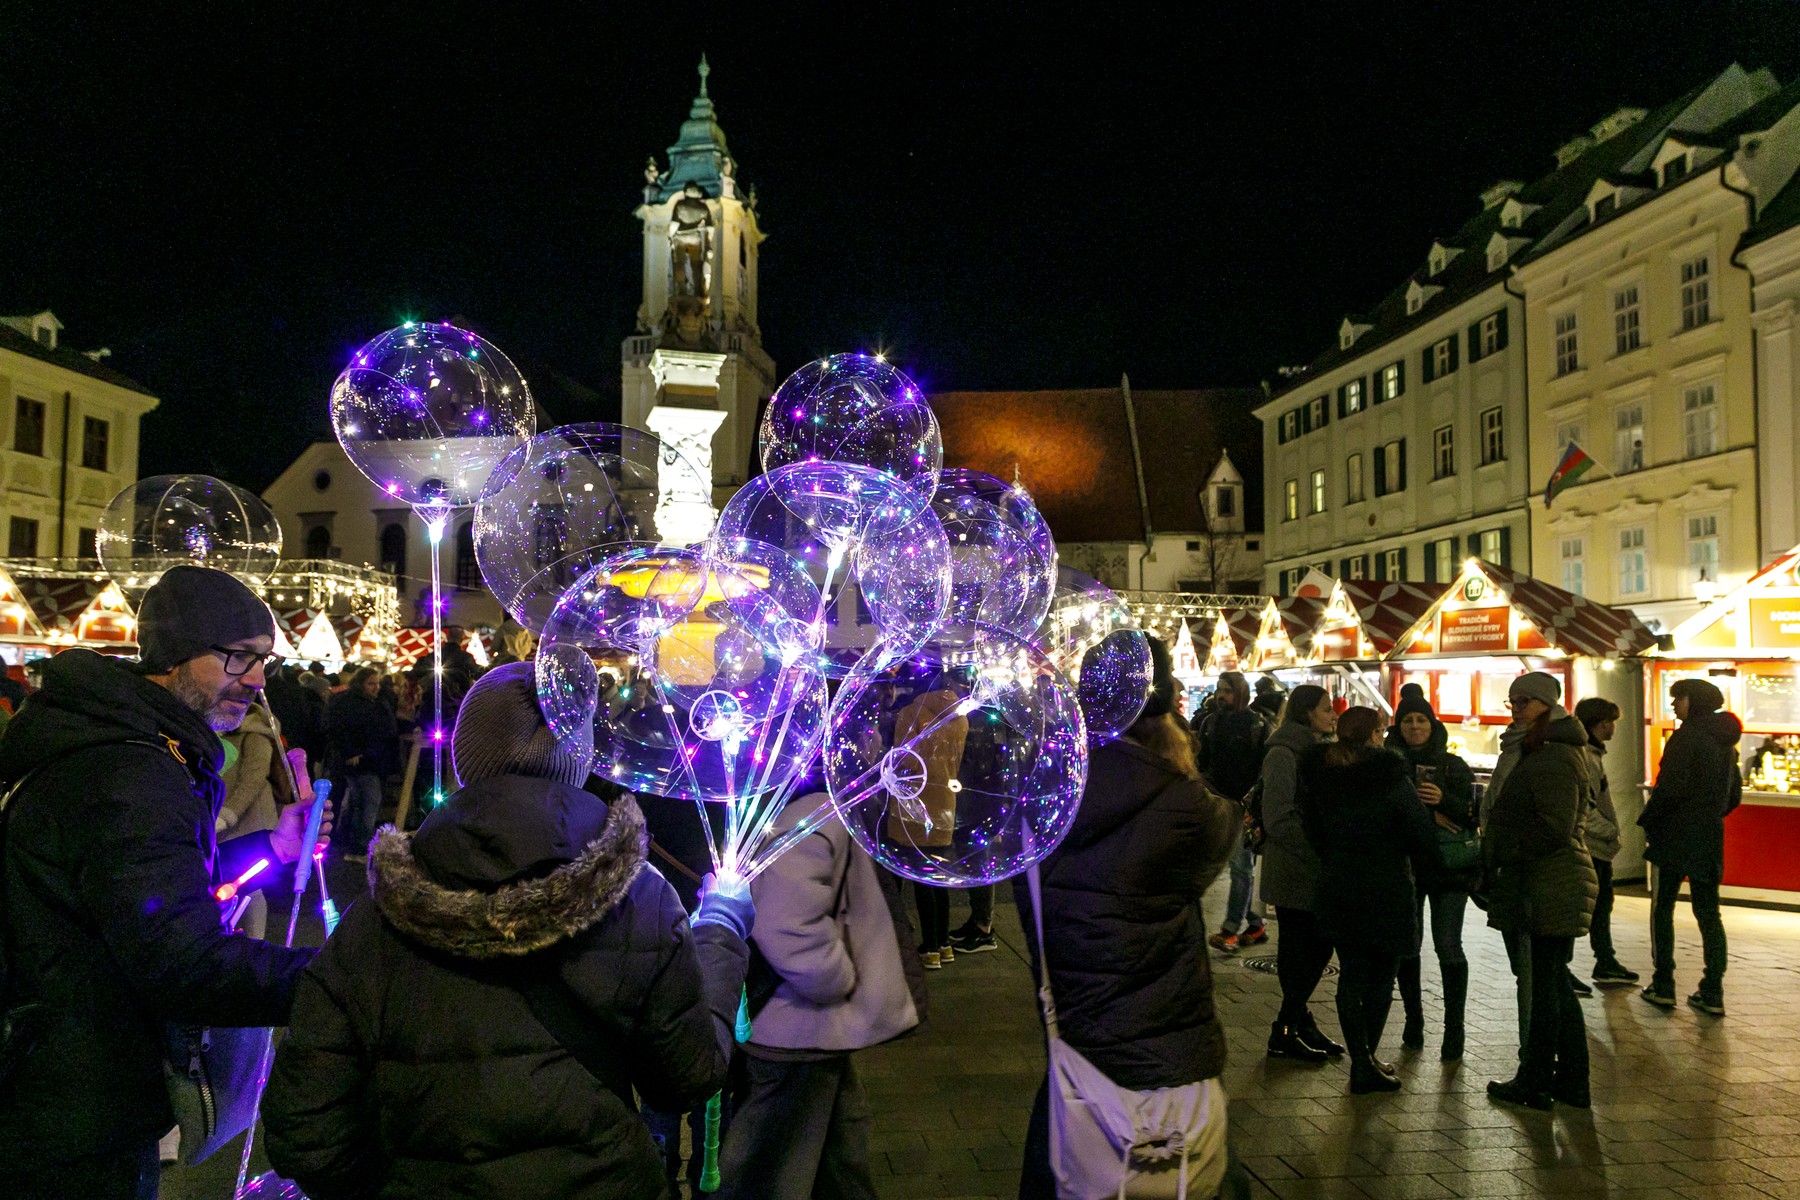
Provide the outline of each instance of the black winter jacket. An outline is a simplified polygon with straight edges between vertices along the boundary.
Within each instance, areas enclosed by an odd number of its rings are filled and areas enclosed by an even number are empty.
[[[1418,766],[1436,768],[1437,783],[1444,796],[1437,807],[1425,806],[1428,814],[1440,815],[1462,829],[1474,829],[1478,819],[1472,771],[1461,757],[1448,752],[1448,729],[1434,717],[1431,738],[1421,747],[1408,747],[1397,726],[1390,730],[1386,742],[1388,748],[1401,754],[1411,766],[1416,790]],[[1446,868],[1439,859],[1415,863],[1417,890],[1423,895],[1473,891],[1480,885],[1480,865],[1456,871]]]
[[[1664,748],[1654,787],[1638,823],[1647,833],[1647,860],[1666,869],[1677,870],[1700,882],[1719,882],[1723,877],[1724,819],[1741,801],[1741,783],[1736,747],[1742,732],[1741,722],[1732,713],[1719,711],[1696,715],[1681,724],[1670,736]]]
[[[386,774],[390,771],[396,748],[396,721],[392,711],[378,699],[347,691],[334,697],[328,709],[328,736],[332,768],[364,773]],[[360,757],[359,763],[353,768],[346,765],[352,757]]]
[[[0,901],[10,964],[9,1003],[35,999],[49,1004],[53,1022],[0,1106],[0,1139],[6,1153],[52,1163],[156,1139],[173,1124],[162,1071],[164,1021],[223,1026],[285,1024],[296,984],[312,954],[225,932],[211,888],[259,858],[273,858],[267,833],[250,834],[218,847],[213,827],[223,795],[220,741],[202,718],[126,662],[73,648],[43,664],[44,687],[25,703],[0,746],[0,780],[15,781],[41,766],[7,805]],[[287,872],[264,871],[263,886],[292,879]]]
[[[1211,788],[1233,800],[1243,801],[1260,776],[1266,740],[1270,731],[1268,722],[1254,709],[1247,707],[1242,709],[1217,709],[1204,715],[1196,730],[1199,748],[1197,760],[1199,769]]]
[[[1220,870],[1241,832],[1241,808],[1180,774],[1166,759],[1135,743],[1120,738],[1094,751],[1083,799],[1067,837],[1041,864],[1051,984],[1062,1037],[1119,1085],[1135,1089],[1177,1086],[1221,1074],[1226,1042],[1214,1007],[1207,932],[1199,898]],[[1036,942],[1027,883],[1022,875],[1013,883],[1037,979]]]
[[[1342,749],[1334,744],[1319,744],[1303,752],[1300,763],[1302,821],[1321,862],[1316,913],[1331,941],[1399,959],[1414,954],[1418,938],[1413,862],[1429,868],[1438,862],[1435,827],[1413,786],[1411,765],[1401,755],[1373,746],[1361,747],[1354,762],[1331,764],[1326,757]]]
[[[291,1032],[281,1045],[262,1108],[270,1162],[316,1200],[352,1197],[659,1197],[665,1193],[661,1162],[642,1122],[539,1023],[515,982],[528,970],[555,970],[602,1031],[632,1087],[653,1108],[679,1112],[702,1103],[724,1083],[748,949],[740,938],[717,924],[692,927],[671,886],[645,866],[644,818],[628,795],[608,804],[578,789],[542,779],[505,775],[467,786],[430,814],[415,836],[382,829],[369,857],[371,898],[355,904],[300,985]]]

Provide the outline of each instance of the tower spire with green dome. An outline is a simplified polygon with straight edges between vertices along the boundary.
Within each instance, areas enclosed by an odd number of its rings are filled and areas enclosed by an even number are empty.
[[[715,108],[708,90],[709,62],[703,53],[698,66],[699,90],[690,108],[688,119],[682,123],[677,142],[668,148],[669,168],[647,192],[646,198],[659,203],[683,191],[689,183],[697,185],[709,199],[735,193],[735,166],[730,157],[725,134],[717,121]]]

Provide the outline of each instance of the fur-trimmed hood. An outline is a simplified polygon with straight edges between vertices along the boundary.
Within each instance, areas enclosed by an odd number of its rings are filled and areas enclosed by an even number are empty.
[[[1413,766],[1403,754],[1375,745],[1356,748],[1356,759],[1347,763],[1328,763],[1327,755],[1340,749],[1335,743],[1320,743],[1302,753],[1299,767],[1303,794],[1312,800],[1337,802],[1360,799],[1367,795],[1377,794],[1412,777]]]
[[[393,928],[426,947],[464,958],[487,959],[527,954],[576,935],[595,924],[622,901],[645,864],[648,840],[641,812],[627,793],[609,804],[576,788],[539,778],[501,775],[464,788],[431,814],[415,835],[384,827],[371,845],[368,872],[373,901]]]

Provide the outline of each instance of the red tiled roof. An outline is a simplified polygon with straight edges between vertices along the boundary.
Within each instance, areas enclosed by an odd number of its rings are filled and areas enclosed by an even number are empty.
[[[1123,392],[1119,387],[1060,391],[940,393],[929,398],[943,431],[946,466],[972,468],[1011,482],[1015,470],[1059,540],[1067,542],[1143,542],[1144,527]],[[1198,532],[1204,525],[1198,492],[1226,450],[1243,478],[1246,525],[1252,532],[1262,529],[1260,429],[1250,411],[1263,397],[1256,389],[1132,390],[1131,394],[1153,530],[1160,532]]]

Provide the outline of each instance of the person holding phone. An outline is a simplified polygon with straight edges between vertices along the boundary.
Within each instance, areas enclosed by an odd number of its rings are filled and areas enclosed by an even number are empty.
[[[1456,868],[1434,861],[1415,863],[1418,919],[1414,925],[1415,942],[1412,955],[1399,962],[1398,979],[1405,1015],[1402,1044],[1410,1049],[1424,1046],[1421,970],[1424,912],[1428,899],[1431,907],[1431,934],[1441,973],[1444,999],[1444,1026],[1440,1057],[1444,1061],[1460,1060],[1464,1046],[1464,1019],[1470,972],[1461,938],[1469,893],[1479,882],[1480,864]],[[1476,829],[1473,773],[1464,760],[1448,751],[1448,732],[1417,683],[1403,685],[1394,723],[1388,733],[1386,746],[1404,756],[1412,766],[1418,798],[1432,816],[1441,842],[1451,842]]]

